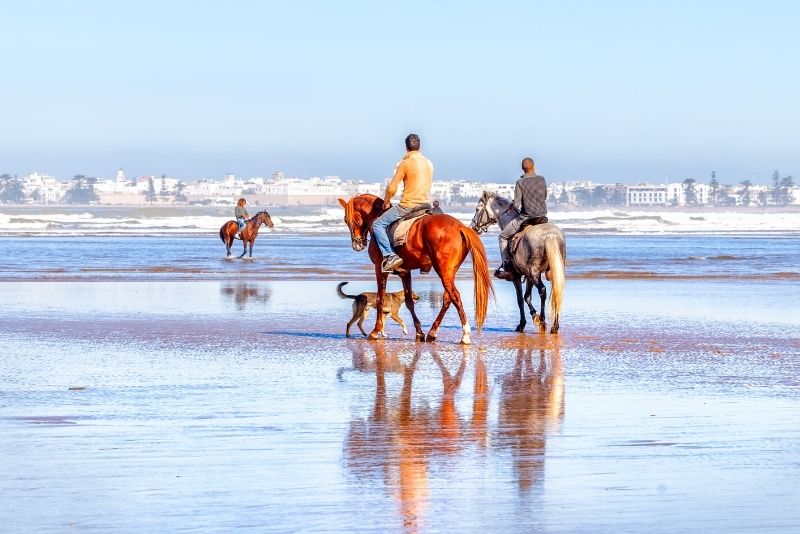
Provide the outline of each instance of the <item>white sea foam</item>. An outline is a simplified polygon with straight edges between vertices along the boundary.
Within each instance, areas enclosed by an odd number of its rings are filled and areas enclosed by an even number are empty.
[[[651,212],[610,209],[586,211],[551,211],[549,215],[551,221],[569,233],[627,235],[715,234],[726,235],[748,234],[767,235],[800,234],[800,212],[698,211],[663,211]],[[230,216],[192,213],[164,217],[165,210],[149,214],[147,210],[102,208],[94,212],[89,208],[72,211],[63,207],[33,211],[0,208],[0,235],[134,235],[215,234]],[[347,231],[342,219],[342,210],[338,208],[319,208],[297,207],[276,209],[272,217],[276,232],[343,233]],[[463,207],[449,213],[467,225],[474,213]]]

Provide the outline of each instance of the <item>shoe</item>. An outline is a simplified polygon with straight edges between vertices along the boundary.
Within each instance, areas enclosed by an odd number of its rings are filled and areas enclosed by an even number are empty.
[[[382,267],[382,272],[392,272],[401,265],[402,265],[403,261],[400,257],[395,254],[391,254],[383,258]]]
[[[496,269],[494,276],[499,279],[510,281],[513,280],[513,274],[511,265],[507,262],[504,262],[502,266]]]

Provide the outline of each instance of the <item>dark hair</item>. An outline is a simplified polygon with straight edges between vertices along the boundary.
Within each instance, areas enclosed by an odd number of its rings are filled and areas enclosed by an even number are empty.
[[[528,167],[532,168],[531,169],[535,168],[535,164],[534,160],[530,157],[525,157],[522,162],[522,166],[524,170],[528,171]],[[528,164],[530,165],[525,165]]]
[[[411,133],[405,139],[405,146],[408,151],[416,150],[420,150],[420,139],[417,134]]]

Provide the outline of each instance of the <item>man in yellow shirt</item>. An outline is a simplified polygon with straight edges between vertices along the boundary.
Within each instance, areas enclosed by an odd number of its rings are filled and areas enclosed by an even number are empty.
[[[382,268],[384,272],[391,272],[402,264],[402,259],[394,253],[387,232],[388,226],[410,212],[416,207],[430,202],[430,195],[433,173],[433,163],[420,153],[420,139],[418,135],[412,133],[405,138],[406,153],[402,160],[397,165],[394,176],[387,186],[383,206],[386,211],[372,223],[373,234],[383,257]],[[391,201],[396,193],[401,181],[404,187],[399,204],[392,206]]]

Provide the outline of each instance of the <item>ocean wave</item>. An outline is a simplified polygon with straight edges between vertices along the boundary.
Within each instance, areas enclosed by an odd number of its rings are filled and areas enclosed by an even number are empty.
[[[593,235],[800,235],[800,212],[667,212],[651,213],[638,211],[597,210],[587,211],[551,212],[548,217],[568,234]],[[115,208],[103,207],[94,213],[82,209],[71,212],[67,206],[26,212],[15,210],[0,211],[0,235],[40,236],[121,235],[143,236],[149,235],[202,234],[216,235],[221,225],[232,218],[227,214],[205,214],[185,209],[182,215],[169,215],[170,209]],[[347,233],[340,208],[317,208],[300,207],[279,209],[271,216],[275,225],[273,231],[279,233]],[[465,224],[470,224],[473,211],[456,210],[449,213]],[[490,230],[495,233],[499,230],[496,226]]]

